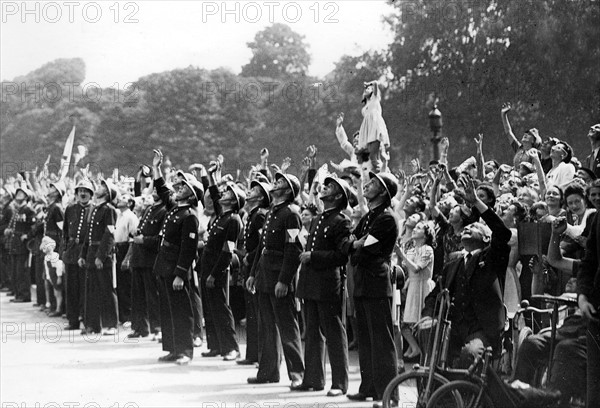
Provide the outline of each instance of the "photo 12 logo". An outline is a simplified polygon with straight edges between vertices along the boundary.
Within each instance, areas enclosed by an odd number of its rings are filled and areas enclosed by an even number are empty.
[[[202,23],[217,21],[224,23],[238,23],[242,22],[251,23],[258,23],[267,21],[272,24],[276,21],[282,20],[287,23],[297,23],[304,19],[308,19],[315,23],[338,23],[337,15],[339,11],[339,6],[337,2],[312,2],[304,1],[296,2],[292,1],[288,2],[283,2],[269,1],[265,2],[243,1],[223,1],[219,2],[207,1],[202,1]]]
[[[139,9],[139,5],[135,2],[78,2],[74,1],[60,2],[27,2],[3,1],[1,4],[1,17],[2,23],[18,22],[23,23],[39,22],[52,23],[64,22],[75,23],[83,22],[92,23],[97,23],[101,21],[111,21],[114,23],[139,23],[137,16]]]

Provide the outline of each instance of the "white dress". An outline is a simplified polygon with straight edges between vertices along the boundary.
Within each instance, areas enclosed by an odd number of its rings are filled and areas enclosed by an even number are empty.
[[[407,282],[407,292],[403,320],[404,323],[415,323],[420,320],[425,298],[431,291],[435,285],[432,279],[432,275],[434,260],[434,255],[433,248],[424,244],[423,246],[412,248],[407,251],[406,257],[420,268],[415,272],[409,272],[409,276]]]

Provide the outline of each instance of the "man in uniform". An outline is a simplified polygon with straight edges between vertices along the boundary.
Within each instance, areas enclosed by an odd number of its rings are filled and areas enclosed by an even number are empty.
[[[79,267],[78,260],[82,248],[84,239],[88,233],[88,225],[87,220],[93,207],[91,201],[94,191],[92,183],[86,179],[82,179],[76,186],[75,190],[76,202],[67,207],[64,214],[64,232],[62,236],[62,259],[65,265],[66,279],[66,311],[68,323],[65,327],[65,330],[78,330],[80,326],[80,317],[84,317],[85,279],[85,268]]]
[[[190,280],[192,264],[196,257],[198,237],[198,220],[192,207],[197,207],[203,198],[203,186],[194,179],[182,179],[174,196],[165,184],[162,174],[161,166],[163,159],[162,151],[154,150],[153,169],[155,187],[160,198],[168,210],[161,232],[161,243],[154,267],[154,271],[159,279],[159,295],[163,350],[169,352],[158,360],[164,362],[175,362],[180,365],[188,365],[193,357],[193,332],[194,318],[190,293]]]
[[[261,233],[271,201],[270,193],[271,189],[270,185],[264,182],[253,180],[251,183],[251,190],[248,199],[248,209],[249,213],[244,236],[244,250],[245,254],[242,263],[242,270],[243,278],[247,280],[252,266],[256,257]],[[244,292],[246,311],[246,358],[243,360],[238,360],[236,364],[245,365],[251,365],[258,362],[258,333],[257,300],[255,294],[246,289]]]
[[[65,190],[62,182],[49,184],[49,190],[46,196],[48,204],[42,226],[42,237],[47,236],[54,240],[57,245],[62,241],[62,235],[64,214],[62,206],[62,198],[65,194]],[[38,306],[43,306],[51,299],[46,299],[45,284],[45,275],[44,258],[45,254],[41,250],[37,250],[35,271],[37,291],[36,301]],[[54,313],[49,316],[53,317],[61,316],[63,311],[57,309]],[[39,248],[41,245],[35,245]],[[41,244],[41,238],[39,243]]]
[[[111,183],[102,179],[95,193],[96,204],[89,217],[88,233],[85,238],[78,263],[80,267],[85,267],[86,272],[85,311],[83,334],[101,333],[103,328],[107,328],[103,334],[108,335],[115,335],[118,322],[118,307],[113,275],[114,271],[113,258],[115,242],[114,235],[117,214],[112,202],[117,198],[117,190]]]
[[[294,389],[299,391],[322,390],[325,384],[325,338],[332,371],[332,385],[327,396],[339,396],[345,394],[348,386],[348,348],[346,332],[342,321],[343,283],[343,268],[349,258],[342,248],[350,236],[351,228],[351,220],[340,212],[347,208],[350,194],[350,187],[347,182],[336,177],[326,177],[319,197],[324,203],[323,213],[315,218],[312,223],[305,250],[300,256],[301,266],[297,296],[304,300],[304,307],[306,323],[305,338],[305,372],[303,383]]]
[[[243,228],[243,224],[238,212],[245,204],[246,195],[235,183],[227,183],[224,193],[220,193],[216,184],[215,173],[219,167],[219,163],[214,163],[209,170],[209,190],[217,218],[212,224],[208,232],[208,238],[202,254],[201,265],[202,276],[201,285],[205,286],[202,292],[207,297],[206,302],[208,306],[207,314],[211,315],[210,323],[213,327],[207,327],[207,332],[212,331],[218,340],[219,350],[211,350],[202,356],[221,354],[224,361],[233,361],[239,358],[239,347],[236,339],[235,324],[232,311],[227,299],[227,292],[229,268],[233,255],[234,250],[237,246],[238,237]]]
[[[28,235],[36,219],[34,211],[29,205],[29,201],[32,197],[32,192],[25,187],[22,186],[16,189],[15,195],[13,212],[8,226],[4,232],[7,239],[7,245],[11,266],[13,289],[15,297],[11,302],[20,303],[31,302],[31,296],[30,289],[31,285],[31,279],[30,272],[27,267],[29,252],[27,246]]]
[[[143,215],[134,239],[130,264],[132,269],[132,326],[133,332],[128,335],[129,338],[146,337],[150,332],[157,336],[161,330],[160,326],[159,303],[157,279],[153,272],[153,267],[157,256],[160,243],[160,233],[167,211],[164,204],[158,195],[154,187],[152,192],[153,204],[146,209]]]
[[[397,355],[393,336],[391,262],[392,252],[398,236],[398,228],[396,220],[390,207],[392,198],[398,193],[398,182],[391,173],[371,173],[369,182],[364,186],[364,196],[368,203],[369,211],[360,221],[354,231],[353,238],[345,244],[345,251],[351,254],[351,261],[354,266],[354,295],[358,329],[359,359],[361,374],[361,382],[358,393],[347,395],[350,400],[363,401],[370,397],[376,400],[381,400],[386,386],[397,374]]]
[[[294,283],[298,269],[301,246],[297,239],[301,226],[299,211],[293,202],[300,190],[300,183],[294,175],[277,172],[275,176],[276,181],[271,191],[273,198],[273,205],[266,219],[255,261],[247,282],[247,289],[251,291],[258,290],[259,336],[259,367],[257,376],[248,378],[248,383],[254,384],[279,382],[282,350],[285,357],[288,374],[292,387],[300,386],[304,372],[301,341],[294,296]]]

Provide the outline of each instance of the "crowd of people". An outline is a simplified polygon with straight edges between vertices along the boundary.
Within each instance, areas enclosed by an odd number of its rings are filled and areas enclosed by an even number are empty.
[[[30,302],[53,317],[66,316],[66,330],[81,330],[82,335],[113,334],[120,324],[132,327],[128,337],[159,339],[166,354],[159,361],[187,365],[194,357],[194,348],[206,343],[205,356],[259,367],[256,376],[246,379],[250,384],[279,383],[281,361],[284,357],[292,391],[320,391],[326,387],[325,351],[331,366],[331,387],[326,395],[379,402],[389,381],[404,369],[403,360],[417,360],[425,347],[413,331],[433,310],[436,293],[447,287],[453,300],[449,361],[465,365],[489,346],[498,351],[506,321],[531,294],[561,294],[567,284],[579,298],[579,326],[555,352],[551,386],[561,391],[563,403],[587,397],[588,406],[598,406],[600,274],[600,216],[600,123],[591,127],[587,135],[592,149],[577,158],[567,141],[544,137],[534,128],[524,131],[520,141],[509,123],[510,104],[501,107],[501,119],[515,159],[509,165],[483,158],[484,135],[475,138],[474,155],[455,167],[448,166],[449,140],[441,140],[441,157],[424,167],[415,159],[407,172],[389,169],[389,139],[381,115],[376,82],[365,86],[364,124],[349,142],[340,114],[334,132],[348,158],[342,162],[319,166],[316,146],[309,146],[298,177],[289,172],[291,161],[269,166],[267,148],[261,151],[259,163],[246,172],[226,174],[227,163],[224,157],[183,170],[166,166],[162,151],[153,150],[152,166],[142,166],[133,179],[105,179],[82,172],[59,180],[55,175],[24,173],[5,181],[1,190],[2,286],[15,303]],[[358,348],[361,383],[356,393],[348,393],[349,351]],[[526,356],[514,369],[514,380],[531,383],[532,361]],[[236,331],[245,322],[246,354],[242,359]],[[542,251],[530,251],[531,243]],[[37,287],[32,298],[32,279]],[[523,349],[536,348],[534,341]]]

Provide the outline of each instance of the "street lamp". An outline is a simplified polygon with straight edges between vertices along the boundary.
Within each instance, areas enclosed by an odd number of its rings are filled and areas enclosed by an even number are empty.
[[[439,145],[442,138],[442,126],[443,128],[442,114],[437,108],[437,104],[434,104],[432,109],[429,114],[429,120],[430,128],[433,133],[432,141],[433,149],[433,160],[440,160],[440,154]]]

